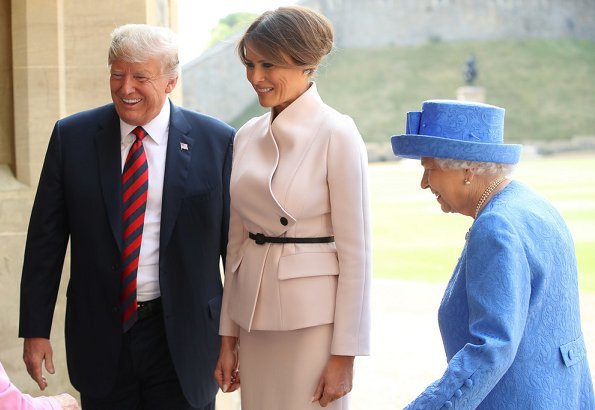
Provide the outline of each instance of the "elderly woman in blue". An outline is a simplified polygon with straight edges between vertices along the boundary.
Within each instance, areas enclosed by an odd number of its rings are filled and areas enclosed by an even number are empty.
[[[595,399],[580,322],[577,270],[573,240],[562,218],[549,202],[521,183],[510,180],[509,176],[520,157],[521,146],[503,143],[504,109],[490,105],[446,100],[424,101],[421,112],[408,113],[406,134],[391,137],[393,150],[397,156],[420,159],[424,170],[421,187],[432,191],[444,212],[456,212],[474,218],[463,251],[448,284],[438,312],[439,325],[448,362],[446,372],[408,405],[407,409],[429,410],[446,408],[463,409],[573,409],[595,409]]]

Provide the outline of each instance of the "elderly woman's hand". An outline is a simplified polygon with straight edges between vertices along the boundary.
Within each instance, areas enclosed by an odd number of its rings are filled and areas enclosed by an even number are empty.
[[[354,356],[344,356],[332,355],[328,361],[322,374],[317,388],[312,399],[312,402],[318,401],[321,407],[326,407],[329,403],[342,397],[349,393],[352,389],[353,371]]]
[[[76,399],[74,397],[67,393],[63,393],[63,394],[52,396],[61,406],[63,410],[81,410],[81,408],[78,403]]]

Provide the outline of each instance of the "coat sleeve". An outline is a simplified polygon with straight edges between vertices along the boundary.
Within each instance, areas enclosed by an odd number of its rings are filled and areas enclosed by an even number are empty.
[[[225,160],[222,174],[223,182],[222,180],[223,192],[223,214],[221,226],[221,231],[220,254],[222,259],[223,267],[226,264],[227,248],[229,228],[230,210],[230,191],[229,187],[232,163],[233,141],[233,135],[225,155]]]
[[[15,386],[11,383],[8,376],[0,363],[0,410],[57,410],[62,408],[55,399],[51,397],[32,397],[28,394],[24,394]]]
[[[337,289],[333,339],[330,353],[337,355],[368,355],[370,351],[370,330],[371,324],[370,301],[371,269],[371,238],[367,167],[368,167],[366,149],[360,134],[351,118],[344,116],[338,123],[329,142],[328,157],[328,182],[332,223],[339,265],[338,285]]]
[[[63,179],[60,126],[59,121],[54,128],[48,147],[37,190],[30,219],[26,243],[21,284],[19,337],[38,337],[49,338],[51,327],[70,230],[69,231],[67,212],[65,201]]]
[[[495,214],[487,214],[476,220],[469,238],[466,266],[467,300],[469,308],[469,328],[470,340],[452,357],[442,378],[433,383],[414,401],[407,406],[408,410],[424,410],[439,409],[444,406],[459,409],[475,409],[491,391],[512,364],[522,337],[528,315],[530,292],[530,268],[519,236],[508,222]]]

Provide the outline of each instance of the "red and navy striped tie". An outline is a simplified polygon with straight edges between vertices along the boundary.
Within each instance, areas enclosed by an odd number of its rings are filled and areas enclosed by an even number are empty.
[[[136,127],[132,132],[136,138],[127,156],[122,174],[123,228],[123,249],[122,256],[121,293],[120,298],[122,313],[122,322],[123,330],[127,332],[138,319],[137,310],[137,274],[147,198],[148,184],[148,165],[142,141],[147,134],[142,127]]]

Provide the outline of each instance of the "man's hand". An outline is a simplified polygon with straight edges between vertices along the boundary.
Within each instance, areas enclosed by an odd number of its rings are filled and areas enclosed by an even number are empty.
[[[26,365],[27,371],[31,377],[38,385],[41,390],[44,390],[48,384],[42,372],[42,363],[45,363],[45,368],[50,374],[54,374],[53,353],[49,339],[43,338],[25,338],[24,342],[23,359]]]
[[[351,391],[352,387],[354,356],[344,356],[333,355],[329,359],[322,374],[317,388],[312,399],[312,403],[318,401],[321,407],[326,407],[329,403],[342,397]]]

